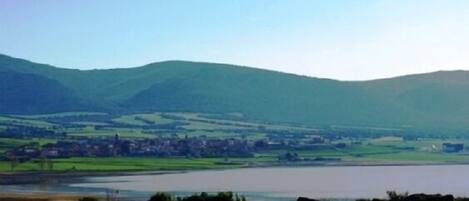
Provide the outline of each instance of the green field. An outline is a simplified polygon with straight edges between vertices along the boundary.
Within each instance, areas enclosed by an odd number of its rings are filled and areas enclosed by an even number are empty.
[[[141,157],[108,157],[104,158],[78,158],[56,159],[52,159],[53,167],[53,171],[67,171],[71,170],[76,171],[132,171],[155,170],[186,170],[224,168],[236,168],[246,166],[244,165],[251,160],[248,159],[230,159],[229,163],[223,163],[223,159],[219,158],[200,158],[196,159],[176,158],[168,158],[170,159],[163,158]],[[36,171],[40,170],[39,161],[27,161],[29,162],[19,163],[15,169],[15,171]],[[11,163],[4,161],[0,161],[0,171],[11,171]]]
[[[20,139],[6,138],[0,138],[0,153],[2,153],[7,150],[15,147],[32,143],[39,143],[39,145],[43,145],[49,143],[53,143],[57,141],[55,139],[39,138]]]
[[[0,116],[0,123],[11,125],[29,126],[42,127],[50,127],[55,125],[46,121],[30,118],[17,117],[11,116]]]
[[[69,170],[82,171],[119,171],[207,169],[216,168],[232,168],[263,165],[278,165],[278,157],[290,151],[297,153],[302,158],[332,158],[347,162],[402,163],[412,164],[431,163],[469,163],[469,152],[455,153],[450,154],[441,152],[441,143],[446,142],[456,142],[469,143],[468,139],[456,139],[420,138],[416,140],[405,140],[401,137],[387,136],[378,138],[340,138],[308,150],[268,150],[256,152],[252,158],[230,158],[228,163],[222,163],[224,158],[166,158],[144,157],[73,158],[59,159],[51,159],[54,171],[65,171]],[[67,133],[67,137],[84,137],[93,138],[112,137],[118,132],[122,138],[153,138],[161,136],[177,135],[181,137],[205,136],[209,138],[243,138],[251,140],[267,139],[272,132],[286,132],[291,137],[295,137],[295,133],[309,133],[313,135],[321,133],[321,129],[301,127],[284,124],[275,125],[266,123],[227,119],[217,119],[217,115],[192,113],[151,113],[122,115],[118,116],[101,113],[60,113],[56,114],[27,116],[0,116],[0,131],[23,126],[34,127]],[[64,138],[60,136],[49,136],[47,137],[0,138],[0,157],[7,150],[34,142],[41,144],[53,143]],[[17,164],[14,171],[36,171],[40,169],[38,159]],[[11,171],[11,163],[5,160],[0,162],[0,171]],[[164,125],[179,124],[174,130],[164,128]],[[335,148],[335,143],[347,143],[345,148]]]
[[[255,158],[229,158],[226,164],[223,158],[166,158],[144,157],[126,157],[82,158],[51,159],[53,166],[53,171],[135,171],[176,170],[192,170],[233,168],[248,167],[252,165],[259,165],[266,164],[275,165],[277,161],[277,155],[286,151],[274,151],[256,154]],[[383,153],[383,150],[376,149],[377,152],[373,152],[369,149],[364,147],[363,149],[355,148],[353,154],[348,153],[335,150],[309,151],[303,151],[297,152],[304,157],[333,157],[340,158],[344,161],[355,162],[378,162],[406,164],[426,164],[431,163],[435,164],[450,163],[469,163],[469,155],[465,154],[453,154],[439,153],[415,152]],[[38,160],[20,163],[15,167],[14,171],[38,171],[40,168]],[[0,172],[6,172],[11,171],[11,164],[7,161],[0,161]],[[358,157],[356,153],[362,153]]]

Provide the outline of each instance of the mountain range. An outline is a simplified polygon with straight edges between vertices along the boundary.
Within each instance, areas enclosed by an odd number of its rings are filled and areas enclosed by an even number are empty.
[[[367,81],[344,81],[316,78],[234,65],[183,61],[172,61],[158,62],[134,68],[93,70],[81,70],[61,68],[49,65],[36,63],[0,54],[0,114],[34,114],[76,111],[93,111],[113,113],[136,113],[162,111],[175,112],[232,113],[242,114],[244,118],[258,121],[291,123],[309,126],[328,126],[333,125],[394,128],[450,128],[462,131],[469,130],[469,71],[443,71]]]

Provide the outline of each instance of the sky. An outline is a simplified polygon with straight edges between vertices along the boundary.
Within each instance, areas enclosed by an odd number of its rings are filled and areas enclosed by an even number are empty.
[[[463,0],[268,0],[138,0],[40,0],[0,0],[0,53],[37,62],[67,68],[91,69],[133,67],[159,61],[172,60],[184,60],[236,64],[316,77],[344,80],[366,80],[442,70],[469,69],[469,1]]]

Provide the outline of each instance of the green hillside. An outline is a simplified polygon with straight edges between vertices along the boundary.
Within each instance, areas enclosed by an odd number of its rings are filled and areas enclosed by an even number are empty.
[[[0,76],[5,77],[17,76],[22,77],[0,82],[1,103],[0,112],[4,114],[19,113],[37,114],[42,113],[76,111],[103,111],[113,113],[132,113],[157,111],[219,113],[242,113],[244,118],[261,121],[292,123],[319,126],[329,126],[334,125],[351,126],[407,128],[452,128],[462,130],[469,129],[469,107],[466,103],[469,98],[469,73],[461,71],[447,72],[439,72],[378,80],[355,82],[346,82],[327,79],[320,79],[252,68],[222,64],[173,61],[154,63],[135,68],[85,71],[58,68],[0,55]]]
[[[11,71],[0,71],[0,90],[1,94],[0,99],[0,111],[3,113],[17,113],[21,114],[40,113],[80,110],[92,109],[91,105],[88,105],[78,97],[74,95],[74,93],[56,81],[38,75],[30,74],[18,73]]]

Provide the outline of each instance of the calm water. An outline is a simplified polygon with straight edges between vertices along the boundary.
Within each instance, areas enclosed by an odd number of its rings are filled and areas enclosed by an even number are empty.
[[[152,193],[158,191],[165,191],[183,194],[198,192],[234,191],[245,195],[252,200],[292,200],[299,196],[304,196],[316,198],[359,198],[384,197],[387,190],[431,193],[449,193],[461,196],[469,196],[469,165],[443,165],[441,166],[406,166],[330,167],[272,168],[258,168],[210,171],[199,171],[175,174],[103,177],[88,177],[81,182],[48,186],[46,190],[55,191],[77,191],[100,192],[110,188],[119,190],[123,195],[138,198],[147,198]],[[17,187],[9,187],[17,190],[32,189],[38,190],[36,185]]]

